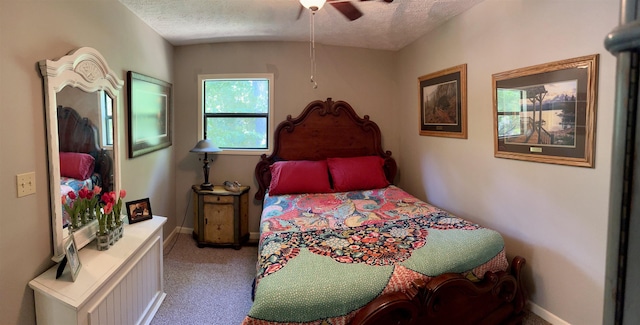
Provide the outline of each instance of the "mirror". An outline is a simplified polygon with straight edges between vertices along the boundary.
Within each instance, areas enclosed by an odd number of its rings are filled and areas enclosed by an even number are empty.
[[[97,184],[105,191],[119,191],[119,149],[117,116],[119,100],[119,93],[124,83],[108,66],[102,55],[94,48],[84,47],[71,51],[68,55],[56,60],[44,60],[39,62],[40,73],[43,77],[48,144],[49,175],[53,247],[53,261],[59,261],[64,257],[63,244],[69,238],[69,223],[64,213],[61,199],[63,194],[69,191],[77,191],[85,185],[90,188]],[[79,228],[73,234],[79,249],[85,246],[94,239],[98,223],[94,220]],[[86,166],[87,154],[93,158],[93,166],[82,168],[76,166]]]

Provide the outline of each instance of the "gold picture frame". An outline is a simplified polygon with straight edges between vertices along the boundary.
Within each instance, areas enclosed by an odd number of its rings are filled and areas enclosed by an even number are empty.
[[[493,89],[494,157],[564,165],[586,167],[594,167],[598,54],[590,55],[497,73],[492,76]]]
[[[422,136],[433,136],[457,138],[467,138],[467,78],[466,74],[467,68],[466,64],[463,64],[422,76],[418,78],[420,110],[420,119],[419,134]]]

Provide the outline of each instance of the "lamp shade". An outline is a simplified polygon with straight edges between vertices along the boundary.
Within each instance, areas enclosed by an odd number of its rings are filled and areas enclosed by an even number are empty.
[[[190,151],[190,152],[199,153],[213,153],[223,151],[216,146],[215,146],[211,140],[205,139],[204,140],[200,140]]]
[[[325,4],[326,0],[300,0],[300,2],[305,8],[313,10],[313,11],[321,9],[324,4]]]

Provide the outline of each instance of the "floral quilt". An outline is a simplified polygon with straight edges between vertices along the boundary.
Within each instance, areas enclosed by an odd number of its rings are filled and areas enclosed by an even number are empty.
[[[472,279],[481,279],[487,271],[498,271],[507,269],[503,238],[495,231],[467,221],[419,200],[396,186],[391,185],[385,188],[363,191],[335,193],[269,196],[265,198],[262,216],[254,303],[242,325],[265,324],[348,324],[358,310],[379,296],[388,292],[407,290],[414,279],[421,278],[426,282],[431,278],[446,272],[458,272]]]

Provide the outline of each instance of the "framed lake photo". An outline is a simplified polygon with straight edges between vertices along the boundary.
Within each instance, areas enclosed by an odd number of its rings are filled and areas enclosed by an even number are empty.
[[[129,158],[133,158],[142,155],[171,146],[172,142],[172,129],[171,125],[172,105],[172,85],[164,81],[137,73],[128,70],[127,77],[129,116]]]
[[[596,54],[493,74],[494,157],[584,167],[594,167],[598,58]]]
[[[420,123],[419,134],[425,136],[434,136],[458,138],[467,138],[467,106],[466,99],[467,95],[466,82],[466,64],[464,64],[422,76],[418,78],[420,102]]]

